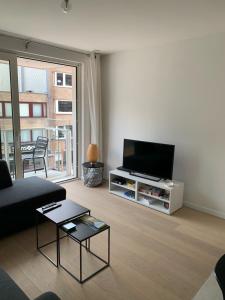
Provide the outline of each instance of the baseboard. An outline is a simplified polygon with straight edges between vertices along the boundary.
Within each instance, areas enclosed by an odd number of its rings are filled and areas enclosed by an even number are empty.
[[[184,205],[184,206],[197,210],[201,212],[207,213],[211,215],[213,215],[217,217],[219,217],[223,219],[225,219],[225,212],[223,212],[216,210],[212,209],[202,206],[200,206],[192,202],[186,202],[185,200]]]

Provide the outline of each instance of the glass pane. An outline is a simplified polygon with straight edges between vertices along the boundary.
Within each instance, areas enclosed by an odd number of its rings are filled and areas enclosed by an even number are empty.
[[[0,158],[4,159],[7,163],[12,177],[16,176],[15,175],[15,171],[14,146],[13,134],[12,115],[11,97],[10,80],[10,68],[9,61],[4,60],[0,60],[0,91],[1,95],[0,112],[0,138],[1,136],[0,143]]]
[[[20,110],[20,117],[29,117],[29,104],[25,103],[21,103],[19,104]]]
[[[13,131],[7,131],[6,134],[8,144],[9,143],[13,143]]]
[[[8,117],[12,117],[12,107],[11,103],[5,103],[5,116]]]
[[[65,77],[65,85],[68,86],[72,86],[72,75],[68,74],[66,74]]]
[[[76,156],[74,156],[75,161],[73,162],[73,142],[71,132],[71,127],[75,133],[76,128],[72,128],[72,124],[76,124],[75,120],[73,120],[72,109],[73,90],[71,87],[76,76],[75,67],[61,65],[40,61],[21,58],[17,58],[20,87],[19,99],[21,104],[29,103],[30,107],[30,117],[20,117],[20,122],[21,130],[25,130],[22,134],[22,148],[23,155],[32,153],[34,147],[38,136],[40,136],[48,138],[48,150],[45,157],[47,167],[48,179],[53,180],[58,179],[73,175],[73,163],[76,165]],[[24,177],[35,176],[34,169],[32,160],[24,163]],[[37,161],[35,166],[41,170],[37,171],[36,175],[45,178],[45,171],[39,168]],[[58,100],[60,100],[59,107],[60,112],[56,113],[58,110]],[[29,134],[26,130],[31,130]],[[3,113],[5,111],[3,106]]]
[[[39,136],[43,136],[43,130],[41,129],[33,129],[32,132],[32,139],[35,143],[38,137]]]
[[[64,113],[62,112],[69,113],[67,112],[72,113],[72,101],[58,101],[58,112]]]
[[[33,104],[33,117],[42,117],[42,104]]]
[[[63,86],[63,73],[56,73],[56,85],[59,86]]]
[[[30,130],[21,130],[21,142],[27,142],[31,141],[30,134]]]

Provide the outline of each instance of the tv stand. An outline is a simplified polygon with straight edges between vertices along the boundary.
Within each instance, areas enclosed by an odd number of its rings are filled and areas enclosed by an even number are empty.
[[[174,181],[163,181],[165,180],[156,181],[152,180],[131,175],[127,172],[117,169],[109,172],[109,192],[113,194],[121,197],[130,201],[137,203],[164,213],[170,215],[176,211],[183,206],[183,195],[184,185],[182,182]]]
[[[162,179],[157,177],[156,177],[149,175],[148,175],[141,173],[131,171],[130,174],[130,175],[139,177],[147,179],[158,182]]]

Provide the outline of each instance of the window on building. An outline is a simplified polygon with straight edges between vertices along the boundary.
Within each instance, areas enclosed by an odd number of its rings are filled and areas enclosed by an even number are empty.
[[[48,90],[47,81],[47,70],[35,68],[25,67],[23,67],[22,75],[23,91],[24,92],[31,92],[36,93],[47,94]]]
[[[72,75],[70,74],[56,72],[55,75],[55,84],[56,86],[67,87],[72,87]]]
[[[6,133],[7,143],[13,143],[13,131],[7,131]]]
[[[5,116],[8,117],[12,117],[12,108],[11,103],[5,103]]]
[[[47,70],[30,67],[25,67],[22,66],[18,67],[18,79],[19,91],[22,92],[42,93],[46,94],[48,93],[47,78]]]
[[[31,141],[31,137],[30,130],[21,130],[21,142],[30,142]]]
[[[65,130],[64,126],[57,126],[57,130],[56,135],[57,138],[64,138],[65,136]]]
[[[64,85],[63,78],[63,76],[64,78],[63,73],[56,73],[56,85],[59,86],[63,86]]]
[[[28,102],[26,103],[19,103],[20,116],[21,118],[25,117],[29,117],[30,118],[35,117],[46,118],[47,116],[47,104],[45,103],[34,103]],[[11,103],[5,102],[0,102],[0,117],[2,117],[7,118],[12,117],[12,108]]]
[[[70,86],[71,88],[72,84],[72,75],[70,74],[65,74],[65,84],[66,86]]]
[[[36,103],[38,104],[33,104],[33,117],[42,117],[43,116],[42,111],[42,104],[40,103]]]
[[[72,114],[72,101],[68,100],[57,100],[56,103],[56,114]]]
[[[41,129],[33,129],[32,132],[32,140],[35,141],[36,141],[39,136],[43,136],[43,130]]]
[[[27,103],[21,103],[19,104],[20,112],[20,117],[29,117],[29,104]]]

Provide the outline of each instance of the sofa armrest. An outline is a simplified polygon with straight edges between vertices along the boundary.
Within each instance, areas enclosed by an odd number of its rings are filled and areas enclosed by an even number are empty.
[[[55,293],[51,292],[47,292],[34,299],[35,300],[61,300]]]

